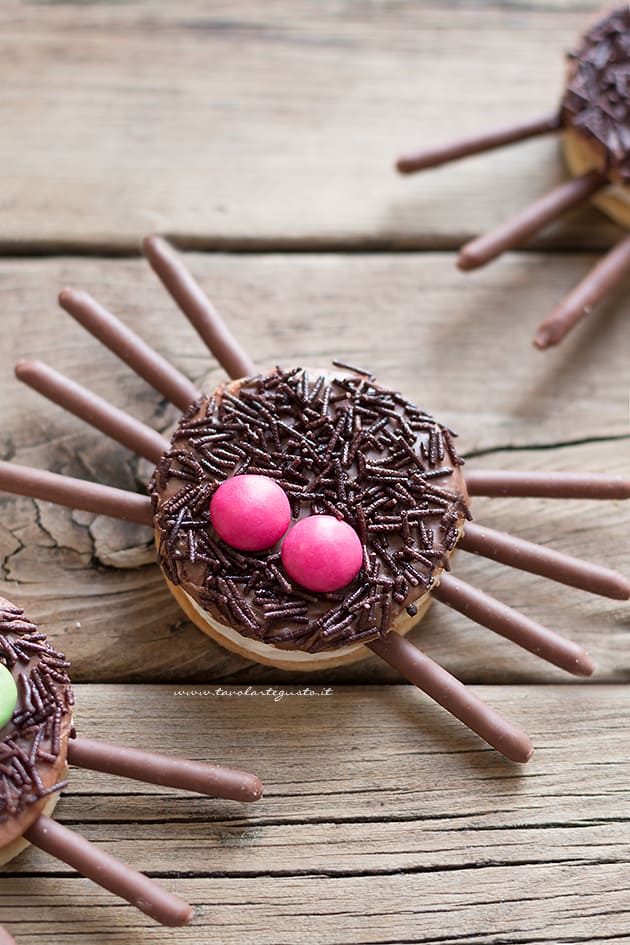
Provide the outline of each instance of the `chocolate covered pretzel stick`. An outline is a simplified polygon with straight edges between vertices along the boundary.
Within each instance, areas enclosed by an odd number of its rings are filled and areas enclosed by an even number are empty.
[[[246,772],[221,766],[207,764],[83,738],[77,738],[68,742],[68,758],[71,764],[84,768],[121,776],[145,782],[243,802],[252,802],[262,798],[263,786],[257,777]]]
[[[88,293],[70,288],[65,288],[59,295],[59,305],[74,318],[88,331],[128,365],[151,386],[182,411],[195,401],[200,394],[194,384],[111,313],[91,297]]]
[[[558,344],[577,323],[591,311],[630,269],[630,234],[613,247],[540,325],[534,339],[534,346],[543,349]]]
[[[470,691],[458,680],[432,660],[405,638],[394,631],[382,638],[368,642],[368,647],[407,679],[510,760],[522,763],[527,762],[532,755],[533,747],[528,736],[502,718]]]
[[[581,177],[573,178],[554,189],[491,231],[469,242],[462,247],[457,260],[458,267],[465,271],[481,267],[508,250],[520,245],[547,225],[567,212],[578,207],[591,196],[606,185],[607,179],[597,171],[590,171]]]
[[[191,274],[182,264],[166,241],[156,236],[148,236],[143,242],[143,248],[147,259],[151,266],[182,311],[192,324],[213,355],[232,379],[254,375],[256,371],[254,364],[226,326],[216,310]]]
[[[561,126],[561,116],[559,111],[553,114],[458,140],[445,145],[420,151],[413,154],[402,156],[396,161],[396,168],[403,175],[445,164],[459,159],[488,151],[537,136],[557,131]]]
[[[156,431],[131,416],[42,362],[22,360],[15,366],[15,373],[17,378],[47,398],[123,445],[156,464],[169,446],[169,442]]]
[[[174,927],[187,925],[193,919],[193,909],[188,903],[169,892],[145,875],[134,870],[73,831],[43,814],[25,832],[25,838],[34,845],[72,867],[84,876],[133,905],[141,911],[164,925]]]
[[[540,472],[526,472],[495,470],[467,470],[465,479],[468,491],[471,496],[514,497],[534,497],[580,499],[600,499],[605,500],[630,498],[630,481],[621,477],[602,474],[595,474]]]
[[[0,461],[0,489],[15,494],[45,501],[50,501],[68,507],[105,515],[143,525],[152,526],[151,502],[149,497],[124,490],[16,464]]]
[[[524,571],[540,575],[555,581],[613,599],[626,600],[630,598],[630,582],[622,575],[613,571],[502,532],[468,522],[458,544],[462,549]]]
[[[490,629],[543,659],[575,675],[590,676],[594,670],[594,665],[589,655],[580,647],[474,587],[448,574],[443,573],[438,586],[433,589],[433,597],[465,615],[475,622]]]

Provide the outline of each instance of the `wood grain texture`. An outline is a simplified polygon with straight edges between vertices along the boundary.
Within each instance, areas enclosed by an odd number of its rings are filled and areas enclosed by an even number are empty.
[[[627,686],[573,686],[526,687],[481,687],[478,693],[530,730],[538,750],[525,770],[506,762],[409,687],[335,688],[328,697],[245,697],[204,695],[205,688],[180,697],[174,687],[77,686],[77,723],[80,733],[254,769],[265,781],[265,798],[245,807],[77,770],[56,812],[59,820],[157,878],[197,907],[192,927],[177,932],[177,942],[335,945],[472,941],[479,944],[627,941],[630,854],[627,719],[630,697]],[[22,945],[40,942],[43,928],[53,922],[57,939],[74,943],[135,942],[151,945],[173,941],[172,932],[155,927],[139,914],[32,848],[4,869],[0,891],[0,917]]]
[[[7,251],[62,248],[130,250],[146,231],[161,230],[188,244],[209,247],[385,246],[450,249],[512,215],[566,177],[558,142],[552,135],[406,180],[392,169],[400,153],[552,111],[562,91],[565,52],[601,4],[595,0],[512,3],[443,3],[413,0],[377,3],[295,0],[217,2],[53,3],[5,0],[0,40],[2,208],[1,246]],[[620,231],[595,210],[585,210],[550,228],[541,239],[543,246],[608,246]]]
[[[56,293],[67,282],[89,290],[195,381],[211,388],[222,375],[145,266],[136,257],[142,235],[159,230],[190,249],[239,250],[186,259],[257,363],[326,365],[336,356],[368,368],[458,429],[471,466],[595,471],[628,475],[627,395],[630,357],[627,282],[558,349],[543,356],[529,347],[536,325],[587,271],[621,231],[588,207],[544,231],[532,251],[508,255],[484,272],[464,276],[455,270],[453,248],[508,217],[566,178],[559,143],[552,135],[403,180],[392,168],[399,153],[551,110],[561,94],[564,52],[601,3],[596,0],[527,0],[520,2],[293,0],[82,2],[5,0],[0,31],[0,164],[1,458],[137,490],[151,473],[147,464],[20,386],[11,373],[18,357],[41,358],[162,432],[176,419],[173,410],[55,306]],[[374,945],[630,943],[629,716],[628,604],[597,599],[459,552],[454,572],[589,648],[598,666],[594,681],[572,680],[436,603],[412,639],[533,738],[537,750],[526,769],[512,765],[374,659],[308,679],[324,696],[237,695],[248,687],[284,689],[292,677],[248,663],[219,648],[186,621],[162,583],[147,530],[25,499],[0,496],[0,591],[24,606],[73,661],[79,734],[254,770],[267,784],[262,802],[245,807],[74,769],[57,818],[194,903],[194,925],[173,934],[33,848],[1,872],[0,916],[20,945],[209,945]],[[473,507],[478,521],[630,573],[629,504],[478,499]]]
[[[528,345],[531,314],[590,263],[587,257],[567,256],[562,272],[540,255],[513,256],[465,287],[453,270],[451,254],[244,256],[190,254],[186,259],[259,365],[306,363],[326,366],[336,356],[372,368],[381,381],[399,389],[460,431],[460,448],[479,466],[525,469],[571,469],[628,474],[627,368],[630,349],[626,314],[619,294],[559,351],[542,356]],[[1,593],[19,599],[73,660],[77,680],[244,680],[286,678],[276,671],[249,664],[219,648],[186,622],[164,586],[156,566],[148,529],[29,500],[2,496],[0,535],[3,563]],[[41,358],[149,424],[164,430],[175,418],[159,397],[53,304],[59,287],[69,281],[89,290],[197,382],[207,375],[210,386],[221,377],[192,331],[140,260],[9,260],[0,264],[0,289],[7,341],[1,357],[0,392],[4,406],[2,458],[134,490],[150,477],[150,469],[114,443],[19,384],[12,376],[13,361],[24,355]],[[600,679],[627,680],[630,668],[624,656],[629,607],[556,586],[460,552],[456,573],[591,649]],[[473,508],[478,521],[629,572],[627,503],[477,500]],[[431,656],[468,681],[493,682],[561,679],[560,673],[436,604],[413,637]],[[356,666],[329,672],[325,679],[395,682],[396,675],[373,658]],[[519,291],[505,295],[506,276]]]

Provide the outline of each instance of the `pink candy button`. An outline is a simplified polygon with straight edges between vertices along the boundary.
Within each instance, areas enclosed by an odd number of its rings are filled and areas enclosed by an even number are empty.
[[[260,551],[270,548],[283,536],[289,525],[291,513],[289,501],[284,491],[273,479],[260,475],[243,474],[232,477],[221,484],[212,497],[210,505],[211,523],[221,539],[233,547],[245,551]]]
[[[282,546],[282,559],[285,570],[294,581],[310,591],[327,592],[340,589],[350,582],[360,570],[362,562],[362,547],[358,536],[350,525],[329,515],[313,515],[297,522],[286,537]]]

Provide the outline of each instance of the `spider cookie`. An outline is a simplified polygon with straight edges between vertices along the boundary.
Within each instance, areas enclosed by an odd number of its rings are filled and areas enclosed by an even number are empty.
[[[24,382],[156,464],[146,496],[8,463],[0,463],[0,488],[145,524],[155,532],[158,560],[170,589],[194,624],[226,647],[260,662],[291,669],[320,669],[376,653],[507,757],[524,763],[533,751],[528,737],[498,715],[404,637],[435,599],[570,673],[587,677],[593,670],[592,660],[580,647],[454,576],[449,569],[455,547],[591,592],[619,599],[630,597],[630,584],[619,574],[471,522],[471,501],[476,495],[606,499],[630,497],[630,483],[615,476],[464,471],[452,429],[366,372],[338,363],[329,369],[281,368],[259,373],[165,241],[150,236],[144,249],[154,270],[232,379],[205,395],[85,293],[65,289],[61,296],[62,306],[183,412],[170,441],[41,363],[20,362],[16,374]]]
[[[127,866],[51,817],[61,790],[68,785],[68,766],[83,767],[150,783],[241,801],[254,801],[262,796],[262,785],[255,776],[239,771],[78,737],[73,726],[74,697],[68,673],[69,661],[48,643],[44,634],[26,617],[22,609],[0,597],[0,864],[6,864],[31,844],[61,860],[166,926],[186,925],[193,917],[192,907],[144,875]]]
[[[402,174],[408,174],[543,134],[561,132],[566,163],[573,177],[491,232],[472,241],[461,249],[457,263],[463,271],[479,268],[508,250],[520,245],[554,220],[589,200],[626,229],[630,226],[630,7],[626,4],[609,12],[592,24],[570,55],[566,87],[559,108],[548,116],[399,158],[397,168]],[[623,237],[538,328],[533,344],[542,349],[557,344],[614,286],[630,268],[630,235]]]

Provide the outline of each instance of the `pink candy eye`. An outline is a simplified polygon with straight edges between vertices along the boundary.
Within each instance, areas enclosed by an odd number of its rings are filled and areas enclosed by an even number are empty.
[[[287,574],[297,583],[309,590],[317,592],[328,592],[341,589],[357,575],[362,565],[362,547],[358,535],[350,525],[329,515],[315,515],[299,520],[286,537],[282,546],[282,561]]]
[[[285,533],[289,525],[291,513],[289,501],[283,489],[272,479],[265,476],[244,474],[235,476],[222,483],[211,498],[210,509],[212,525],[222,540],[233,547],[245,551],[261,551],[272,547]]]
[[[244,551],[262,551],[270,548],[284,536],[290,524],[291,511],[288,497],[276,481],[266,476],[245,474],[232,477],[221,484],[212,497],[210,507],[212,525],[221,539],[234,548]],[[361,543],[354,529],[345,522],[328,515],[312,515],[297,522],[284,539],[281,554],[284,567],[288,575],[297,583],[308,590],[324,593],[341,589],[351,581],[360,570],[363,556]]]

